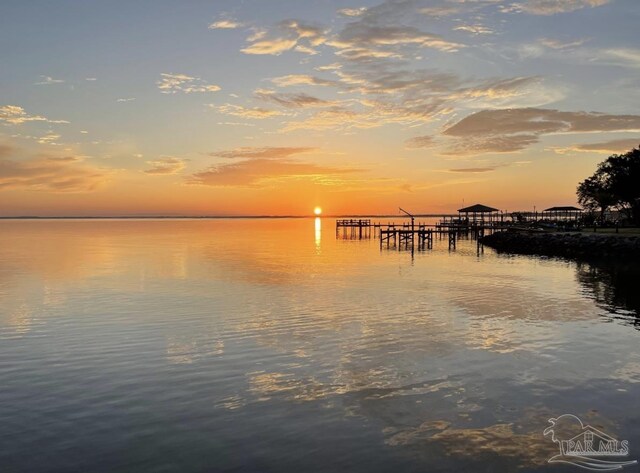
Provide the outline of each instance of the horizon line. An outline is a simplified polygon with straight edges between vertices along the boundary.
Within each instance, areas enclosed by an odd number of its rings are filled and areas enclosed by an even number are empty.
[[[55,219],[60,220],[67,219],[71,220],[92,219],[194,219],[285,219],[308,218],[408,218],[408,216],[403,214],[339,214],[315,215],[311,214],[299,215],[151,215],[147,214],[137,215],[86,215],[82,216],[64,215],[45,216],[39,215],[0,216],[0,220],[38,220]],[[422,217],[450,217],[459,216],[458,212],[451,213],[417,213],[413,215],[415,218]],[[514,211],[510,212],[502,212],[503,215],[521,214],[534,213],[534,211]]]

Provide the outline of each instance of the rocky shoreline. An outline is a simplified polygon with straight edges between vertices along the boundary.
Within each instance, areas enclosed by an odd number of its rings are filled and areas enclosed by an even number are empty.
[[[498,251],[507,253],[561,257],[576,259],[608,259],[640,261],[640,237],[635,235],[631,236],[579,233],[514,232],[505,231],[493,233],[482,238],[481,243]]]

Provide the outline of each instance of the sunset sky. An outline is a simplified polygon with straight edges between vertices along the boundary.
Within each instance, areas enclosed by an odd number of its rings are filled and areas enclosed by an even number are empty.
[[[4,1],[0,7],[0,40],[3,46],[0,73],[0,216],[35,215],[200,215],[311,214],[317,205],[327,214],[397,213],[398,205],[418,213],[444,213],[478,202],[509,211],[575,204],[575,187],[608,155],[629,150],[640,143],[640,2],[636,0],[357,0],[55,1]]]

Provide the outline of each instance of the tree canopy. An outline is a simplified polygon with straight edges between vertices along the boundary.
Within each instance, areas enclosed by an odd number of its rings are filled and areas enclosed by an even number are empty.
[[[635,148],[624,154],[619,155],[615,154],[610,156],[604,161],[599,164],[594,174],[578,184],[577,191],[578,201],[584,207],[592,211],[599,211],[602,219],[608,209],[613,208],[622,212],[634,223],[640,223],[640,148]]]

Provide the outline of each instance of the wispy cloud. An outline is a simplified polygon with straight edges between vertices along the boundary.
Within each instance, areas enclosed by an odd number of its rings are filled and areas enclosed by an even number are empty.
[[[209,25],[208,29],[235,29],[239,28],[243,26],[243,24],[231,18],[220,18]]]
[[[194,77],[183,74],[161,73],[161,79],[156,83],[161,92],[167,94],[174,94],[179,92],[188,93],[216,92],[222,89],[219,86],[214,84],[210,84],[197,77]]]
[[[109,172],[79,163],[81,157],[69,156],[48,156],[28,157],[19,159],[10,159],[9,156],[19,154],[19,150],[5,145],[0,147],[0,191],[17,190],[28,190],[52,192],[91,192],[103,185],[108,180]]]
[[[40,75],[41,79],[40,81],[35,83],[34,85],[50,85],[64,83],[65,81],[61,79],[54,79],[53,77],[47,76],[41,76]]]
[[[175,174],[179,172],[184,169],[185,165],[184,160],[178,158],[172,157],[163,157],[155,160],[147,161],[152,167],[143,171],[147,174],[156,175],[164,175]]]
[[[260,107],[256,107],[250,108],[232,104],[226,104],[218,106],[214,104],[209,104],[208,107],[220,113],[227,115],[252,119],[266,119],[284,115],[286,114],[278,110],[267,109]]]
[[[291,74],[271,79],[271,82],[280,87],[284,87],[305,85],[328,86],[337,85],[338,81],[329,80],[316,77],[311,75],[301,74]]]
[[[210,156],[216,157],[240,159],[279,159],[288,158],[293,156],[317,151],[317,148],[309,147],[242,147],[236,149],[212,152]]]
[[[322,44],[326,41],[325,31],[320,27],[308,24],[299,20],[291,19],[280,21],[272,30],[266,31],[259,31],[248,38],[249,45],[241,50],[244,54],[261,55],[278,55],[282,53],[293,49],[297,47],[296,51],[311,54],[316,54],[314,48]]]
[[[427,148],[431,148],[435,145],[435,141],[433,137],[428,135],[423,136],[419,136],[411,138],[405,141],[405,147],[409,149]]]
[[[342,16],[351,18],[360,16],[364,14],[367,10],[367,8],[365,7],[361,7],[359,8],[346,8],[338,10],[337,13]]]
[[[131,102],[131,101],[135,101],[137,99],[134,97],[130,97],[128,98],[118,98],[116,101],[120,103]]]
[[[564,154],[568,152],[586,152],[609,153],[621,153],[640,146],[640,135],[635,138],[627,138],[610,140],[601,142],[576,144],[572,146],[561,148],[553,148],[554,151],[560,154]]]
[[[584,8],[601,6],[609,3],[613,0],[528,0],[526,1],[513,3],[502,7],[502,11],[506,13],[517,12],[539,15],[550,15],[570,12]]]
[[[309,163],[287,160],[259,159],[250,159],[235,163],[214,166],[194,174],[189,178],[188,183],[221,187],[264,187],[284,180],[301,179],[316,181],[321,181],[331,176],[336,176],[359,171],[355,169],[326,166]]]
[[[57,124],[66,124],[70,122],[63,120],[52,120],[40,115],[29,115],[22,107],[13,105],[0,106],[0,122],[5,122],[6,124],[19,125],[27,122],[38,121]]]
[[[470,167],[468,168],[458,168],[448,169],[448,172],[459,173],[480,173],[491,172],[496,170],[496,167]]]
[[[279,93],[271,90],[259,89],[254,94],[256,98],[288,108],[311,108],[335,106],[337,103],[333,101],[324,100],[304,93],[288,94],[290,93]]]
[[[482,35],[491,34],[495,33],[495,31],[485,26],[477,24],[471,24],[469,25],[461,25],[454,28],[454,31],[462,31],[470,33],[474,35]]]

